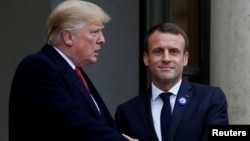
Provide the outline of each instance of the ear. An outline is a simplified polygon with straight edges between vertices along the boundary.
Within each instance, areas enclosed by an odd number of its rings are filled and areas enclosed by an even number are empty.
[[[62,32],[62,37],[65,43],[66,44],[70,46],[74,45],[73,44],[73,42],[72,33],[69,31],[66,30]]]
[[[184,55],[183,61],[184,63],[183,62],[184,66],[187,66],[189,57],[189,52],[186,52]]]
[[[149,65],[149,57],[147,52],[145,52],[144,51],[143,56],[144,65],[147,66]]]

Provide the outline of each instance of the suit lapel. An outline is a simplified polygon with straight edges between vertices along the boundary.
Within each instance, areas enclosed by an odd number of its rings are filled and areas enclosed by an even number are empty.
[[[142,121],[148,136],[149,136],[150,139],[148,140],[153,140],[157,141],[158,139],[158,138],[155,131],[154,126],[152,115],[151,108],[151,95],[152,91],[151,90],[151,86],[145,93],[140,96],[139,107],[140,105],[140,114],[142,118],[140,118],[144,120]]]
[[[96,107],[86,88],[84,87],[81,81],[75,72],[70,66],[64,59],[64,58],[60,56],[58,52],[51,46],[47,45],[46,45],[42,48],[41,52],[42,52],[48,56],[57,66],[62,72],[67,79],[67,80],[72,82],[73,85],[79,90],[79,94],[81,94],[87,101],[92,108],[94,112],[97,116],[100,116],[99,112]],[[92,85],[91,83],[91,87],[93,87]]]
[[[89,104],[92,108],[96,115],[101,118],[100,115],[100,114],[92,98],[91,97],[90,93],[88,91],[83,85],[81,81],[74,71],[75,70],[70,69],[72,70],[67,70],[70,72],[68,73],[67,73],[69,77],[68,77],[80,92],[83,97],[87,100]],[[101,107],[100,105],[97,106]],[[84,72],[83,75],[85,75]],[[87,77],[85,76],[84,76],[85,78]],[[90,84],[89,81],[88,84]],[[95,100],[97,101],[96,98]]]
[[[86,74],[82,69],[82,72],[87,82],[90,89],[91,94],[97,103],[100,109],[102,115],[101,117],[99,111],[95,110],[99,113],[97,113],[101,118],[105,120],[105,121],[108,125],[108,126],[113,128],[117,128],[117,126],[116,126],[112,117],[105,104],[97,90]],[[94,108],[96,109],[96,106],[94,105],[95,107]],[[86,91],[87,93],[87,89],[85,89]]]
[[[187,81],[183,79],[182,82],[179,92],[178,92],[172,116],[170,127],[168,140],[170,141],[174,140],[175,135],[177,131],[181,121],[184,115],[186,110],[187,110],[189,103],[192,97],[192,91],[190,91],[191,86],[190,85]]]

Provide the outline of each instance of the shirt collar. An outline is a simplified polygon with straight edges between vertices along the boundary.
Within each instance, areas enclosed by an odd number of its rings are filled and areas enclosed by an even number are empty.
[[[158,88],[152,83],[151,82],[152,92],[152,101],[155,101],[161,93],[164,93],[164,91],[163,91]],[[178,92],[179,91],[182,80],[181,78],[172,88],[169,88],[171,89],[167,92],[171,92],[173,95],[177,96]]]
[[[54,49],[61,55],[72,68],[73,69],[77,68],[76,67],[72,61],[59,49],[58,48],[53,46]]]

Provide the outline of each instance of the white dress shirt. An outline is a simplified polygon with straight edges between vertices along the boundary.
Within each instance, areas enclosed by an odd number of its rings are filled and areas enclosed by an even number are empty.
[[[153,83],[151,83],[152,91],[151,103],[151,107],[153,122],[156,133],[159,140],[160,141],[162,141],[161,133],[160,118],[161,111],[163,104],[163,102],[159,95],[162,93],[166,93],[165,92],[156,87]],[[173,93],[172,94],[170,97],[171,110],[173,113],[174,106],[175,100],[176,102],[176,97],[180,87],[182,79],[179,79],[181,80],[168,91],[169,92]]]

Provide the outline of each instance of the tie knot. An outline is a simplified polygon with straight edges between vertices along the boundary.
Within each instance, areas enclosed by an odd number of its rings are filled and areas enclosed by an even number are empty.
[[[77,68],[76,66],[75,71],[80,78],[82,79],[83,75],[80,68],[78,66]]]
[[[75,71],[80,72],[81,72],[81,70],[78,66],[77,68],[76,66]]]
[[[160,94],[160,96],[164,102],[169,102],[169,99],[172,94],[173,93],[168,92],[166,93],[164,93]]]

